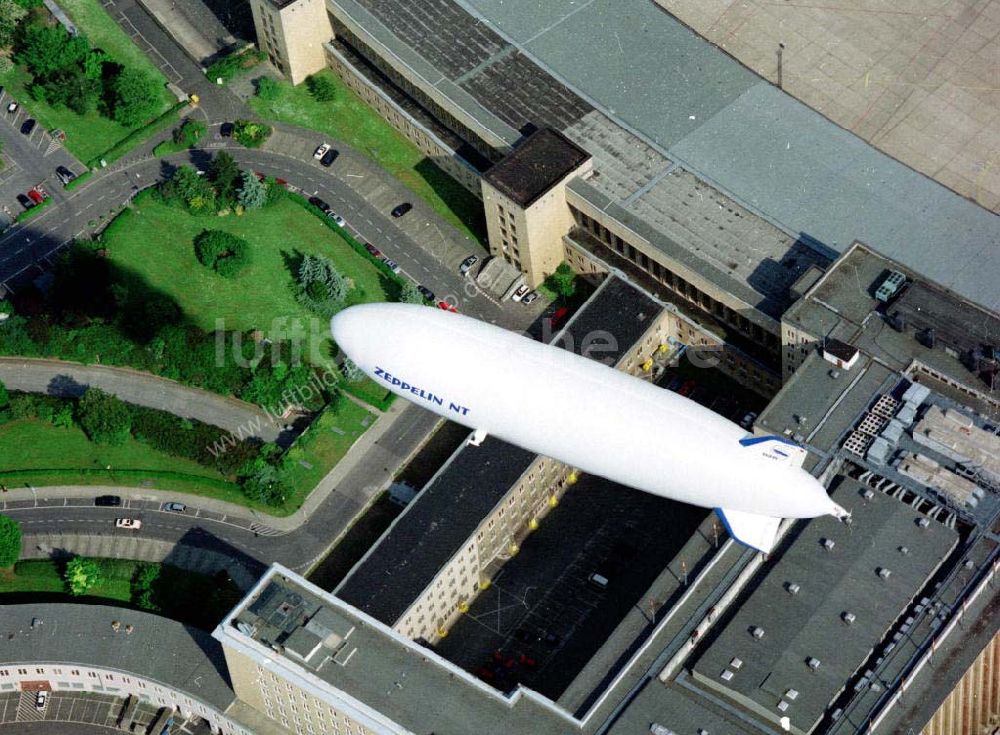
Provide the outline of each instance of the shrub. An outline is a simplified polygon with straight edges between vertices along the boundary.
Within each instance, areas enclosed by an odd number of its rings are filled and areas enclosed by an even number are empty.
[[[419,304],[424,303],[424,297],[418,290],[415,284],[407,280],[400,288],[399,301],[404,303]]]
[[[76,556],[69,560],[66,566],[64,577],[71,595],[79,596],[84,594],[100,582],[100,568],[96,560],[82,557]]]
[[[200,141],[207,131],[206,124],[198,120],[188,119],[180,126],[174,129],[172,136],[173,143],[186,147],[193,147]]]
[[[155,79],[141,69],[124,68],[111,85],[111,93],[113,116],[116,121],[128,127],[134,127],[146,121],[156,113],[160,103],[160,87]]]
[[[248,210],[263,208],[269,201],[270,197],[269,185],[260,180],[253,172],[247,171],[242,172],[242,183],[237,193],[237,198],[241,206]]]
[[[328,76],[324,74],[313,74],[306,77],[306,86],[309,92],[317,101],[324,102],[329,102],[334,100],[337,95],[337,87],[335,82]]]
[[[576,274],[569,265],[568,263],[564,262],[557,267],[556,271],[548,276],[544,281],[544,285],[558,295],[567,298],[572,297],[576,290]]]
[[[9,403],[9,394],[5,386],[1,380],[0,383],[0,409],[5,408]]]
[[[99,444],[120,445],[125,443],[129,436],[132,419],[131,407],[119,399],[96,388],[88,388],[78,403],[77,408],[78,422],[91,441]]]
[[[279,82],[270,77],[262,77],[256,81],[256,95],[260,98],[267,101],[275,101],[281,94],[281,86]]]
[[[224,277],[233,277],[250,262],[250,251],[248,243],[243,239],[224,231],[216,230],[203,230],[194,240],[195,253],[198,260],[204,265],[211,268]]]
[[[0,515],[0,569],[9,568],[19,560],[22,548],[22,534],[20,524],[8,516]]]
[[[237,120],[234,124],[234,129],[233,136],[236,141],[247,148],[259,148],[268,138],[272,132],[272,128],[266,124],[245,120]]]
[[[239,74],[254,67],[266,58],[263,53],[249,46],[234,52],[212,63],[206,70],[206,75],[213,83],[220,78],[225,82],[232,80]]]
[[[243,482],[243,491],[250,499],[269,506],[279,506],[284,500],[286,489],[278,469],[274,466],[260,461],[252,472]]]

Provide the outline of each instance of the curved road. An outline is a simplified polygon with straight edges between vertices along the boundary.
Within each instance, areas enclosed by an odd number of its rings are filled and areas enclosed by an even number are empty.
[[[57,360],[10,357],[0,357],[0,381],[9,389],[23,392],[44,393],[66,397],[80,397],[88,387],[97,387],[130,403],[169,412],[179,416],[207,423],[244,437],[256,436],[265,441],[276,441],[282,429],[256,406],[238,399],[183,385],[172,380],[127,368],[98,365],[87,365]]]

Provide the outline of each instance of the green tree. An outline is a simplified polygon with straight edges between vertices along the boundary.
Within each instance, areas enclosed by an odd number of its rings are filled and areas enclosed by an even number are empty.
[[[46,80],[36,87],[42,94],[48,103],[54,105],[62,105],[82,115],[95,110],[101,94],[102,88],[100,80],[89,77],[81,66],[71,65],[58,70],[49,75]]]
[[[100,582],[100,568],[96,560],[77,556],[75,556],[67,562],[64,579],[68,586],[71,595],[78,596],[83,595]]]
[[[132,595],[134,601],[140,609],[152,612],[158,612],[161,608],[156,598],[156,587],[161,575],[161,565],[152,563],[144,563],[139,566],[133,578]]]
[[[124,68],[111,83],[111,107],[114,120],[128,127],[138,126],[156,113],[159,106],[159,87],[155,79],[144,71],[138,69]]]
[[[327,74],[314,74],[306,77],[306,86],[309,92],[317,101],[324,102],[333,101],[337,95],[337,85]]]
[[[9,403],[9,394],[5,386],[1,380],[0,383],[0,409],[7,407]]]
[[[234,122],[234,129],[233,136],[236,141],[247,148],[259,148],[268,138],[272,132],[272,128],[267,125],[243,119],[239,119]]]
[[[400,289],[399,301],[404,303],[421,304],[424,302],[424,298],[417,288],[415,284],[407,280]]]
[[[77,405],[78,422],[91,441],[99,444],[122,445],[129,437],[132,419],[132,412],[129,406],[115,396],[104,392],[96,388],[88,388]]]
[[[281,86],[279,82],[270,77],[262,77],[256,81],[256,95],[260,98],[267,101],[275,101],[281,94]]]
[[[545,286],[561,297],[568,298],[572,296],[576,290],[576,274],[569,265],[568,263],[564,262],[557,267],[556,271],[548,276],[545,280]]]
[[[269,192],[268,185],[263,182],[252,172],[247,171],[242,172],[242,184],[238,191],[238,201],[246,210],[263,208],[267,203],[269,198]]]
[[[349,288],[347,280],[339,273],[332,261],[322,255],[306,255],[300,266],[297,283],[298,290],[297,299],[305,306],[323,316],[332,316],[346,299]]]
[[[227,204],[234,203],[236,196],[237,188],[241,178],[241,172],[233,156],[225,151],[221,151],[214,156],[207,169],[207,178],[214,184],[219,200]]]
[[[214,211],[215,203],[215,196],[210,183],[191,166],[184,165],[177,168],[170,177],[160,185],[160,194],[167,203],[179,203],[193,211]]]
[[[5,48],[10,46],[13,42],[18,25],[27,12],[25,8],[14,0],[0,0],[0,47]]]
[[[180,126],[173,131],[172,138],[174,143],[188,147],[194,147],[207,132],[207,128],[204,122],[192,119],[188,119]]]
[[[259,462],[251,474],[244,480],[242,488],[244,493],[251,499],[269,506],[279,506],[283,501],[286,493],[286,489],[279,470],[271,464]]]
[[[355,364],[350,358],[345,358],[341,368],[344,377],[351,383],[358,383],[364,380],[366,376],[362,369]]]
[[[250,262],[250,251],[248,243],[243,239],[224,231],[218,230],[203,230],[194,240],[195,253],[198,260],[204,265],[211,268],[224,277],[233,277]]]
[[[16,59],[27,66],[29,70],[36,78],[45,77],[61,69],[74,65],[82,64],[90,49],[86,38],[82,35],[71,37],[61,25],[50,26],[39,23],[32,23],[22,26],[22,31],[16,45]]]
[[[22,534],[20,524],[8,516],[0,515],[0,569],[10,568],[19,560],[22,548]]]

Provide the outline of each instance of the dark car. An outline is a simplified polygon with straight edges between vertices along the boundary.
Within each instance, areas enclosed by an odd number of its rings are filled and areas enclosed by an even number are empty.
[[[309,198],[309,203],[318,208],[325,213],[329,213],[331,208],[325,201],[315,196]]]
[[[368,252],[373,256],[377,258],[383,254],[379,251],[376,247],[370,243],[365,243],[365,247]]]
[[[418,285],[417,289],[426,300],[431,301],[435,301],[435,294],[426,287],[422,285]]]
[[[220,133],[221,137],[227,138],[232,136],[234,129],[234,124],[231,122],[223,122],[220,127]]]
[[[22,193],[17,195],[17,200],[25,209],[29,209],[34,206],[34,202],[25,194]]]
[[[320,160],[320,163],[324,166],[328,167],[335,161],[339,154],[337,150],[331,149],[325,153]]]
[[[122,501],[121,497],[112,495],[103,495],[95,498],[94,505],[104,507],[118,507],[122,505]]]
[[[28,118],[22,125],[20,129],[20,132],[25,135],[30,135],[36,127],[36,120],[32,118]]]
[[[398,205],[391,211],[391,214],[395,219],[404,215],[412,209],[412,204],[408,202],[405,202]]]
[[[59,165],[56,170],[57,175],[61,182],[65,185],[69,183],[76,178],[76,175],[66,167]]]

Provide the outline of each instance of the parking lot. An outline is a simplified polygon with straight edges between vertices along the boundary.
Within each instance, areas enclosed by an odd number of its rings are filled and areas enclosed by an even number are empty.
[[[71,155],[40,123],[36,123],[30,133],[22,133],[22,128],[32,116],[21,100],[15,100],[5,88],[0,94],[0,139],[3,145],[3,167],[0,171],[0,210],[10,221],[25,208],[18,201],[18,195],[24,195],[35,186],[40,186],[51,195],[62,191],[63,185],[56,174],[56,167],[64,166],[77,175],[83,172],[84,166]],[[8,112],[11,103],[17,103],[17,110]],[[26,102],[30,108],[30,99]]]
[[[675,367],[667,367],[657,381],[660,386],[680,393],[739,425],[750,413],[755,418],[768,403],[767,399],[742,386],[718,369],[708,366],[716,356],[710,352],[701,353],[695,350],[686,350]]]

